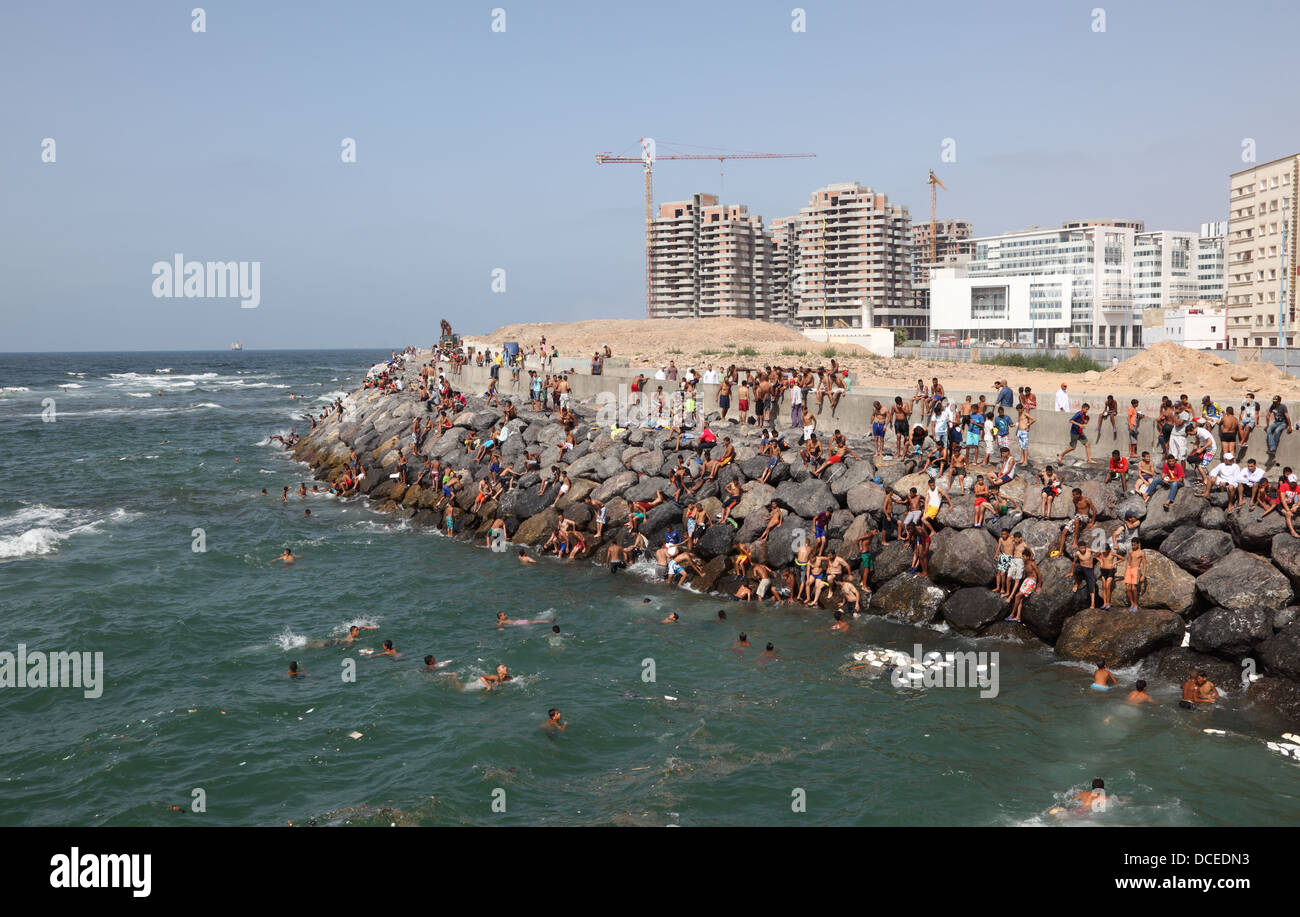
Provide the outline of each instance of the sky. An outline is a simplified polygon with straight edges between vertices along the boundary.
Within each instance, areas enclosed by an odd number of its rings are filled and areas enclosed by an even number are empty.
[[[1243,141],[1252,140],[1258,163],[1300,151],[1296,35],[1300,8],[1287,2],[1060,1],[903,3],[742,0],[611,4],[502,0],[482,2],[208,2],[201,33],[191,13],[201,2],[52,2],[0,5],[0,351],[221,350],[238,338],[250,349],[402,346],[432,342],[442,317],[469,334],[512,322],[644,316],[643,184],[639,165],[596,165],[597,152],[639,155],[638,138],[653,137],[659,153],[695,148],[816,153],[815,159],[659,163],[655,171],[656,203],[712,192],[767,219],[793,214],[827,183],[859,180],[927,219],[929,169],[940,176],[939,216],[972,220],[977,236],[1080,218],[1142,219],[1150,229],[1196,230],[1202,222],[1227,219],[1228,176],[1243,167]],[[247,309],[235,298],[156,297],[153,266],[180,253],[186,260],[259,262],[260,303]],[[356,162],[343,162],[344,138],[355,140]]]

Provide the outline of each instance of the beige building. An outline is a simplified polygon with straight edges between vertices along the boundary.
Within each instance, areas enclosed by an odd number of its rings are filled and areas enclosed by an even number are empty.
[[[769,267],[768,300],[768,312],[766,319],[773,322],[786,323],[791,321],[797,308],[797,303],[794,288],[795,272],[798,262],[798,217],[782,217],[773,219],[768,225],[771,244]]]
[[[1300,180],[1300,153],[1233,173],[1230,178],[1229,215],[1226,249],[1227,298],[1227,330],[1230,347],[1294,346],[1300,336],[1296,330],[1297,208],[1296,188]],[[1281,331],[1285,315],[1286,334]]]
[[[766,317],[767,287],[772,245],[763,228],[761,217],[750,215],[744,205],[722,206],[715,195],[697,193],[689,200],[661,204],[651,228],[650,276],[652,318]]]
[[[801,209],[797,219],[797,261],[792,282],[795,310],[789,319],[801,326],[859,327],[865,320],[878,327],[901,326],[901,317],[913,313],[910,283],[910,221],[906,207],[890,204],[886,195],[855,183],[835,183],[815,191],[809,205]]]

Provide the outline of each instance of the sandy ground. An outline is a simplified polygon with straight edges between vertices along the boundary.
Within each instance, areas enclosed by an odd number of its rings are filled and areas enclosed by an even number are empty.
[[[626,358],[633,367],[657,367],[674,361],[681,370],[708,366],[829,365],[823,351],[831,345],[841,366],[854,374],[858,387],[914,390],[916,379],[938,377],[947,389],[984,391],[1005,372],[1013,387],[1028,385],[1039,394],[1039,405],[1047,405],[1063,380],[1076,392],[1115,394],[1117,398],[1186,393],[1198,400],[1203,393],[1232,401],[1252,390],[1262,403],[1278,393],[1289,399],[1300,398],[1300,381],[1268,363],[1234,364],[1209,352],[1162,343],[1106,371],[1071,374],[957,362],[875,357],[856,345],[818,343],[785,326],[744,319],[660,320],[594,320],[573,322],[512,324],[485,335],[466,335],[495,350],[505,341],[515,341],[525,348],[538,344],[543,337],[563,355],[586,359],[609,344],[614,356]],[[742,348],[753,348],[757,355],[737,355]]]

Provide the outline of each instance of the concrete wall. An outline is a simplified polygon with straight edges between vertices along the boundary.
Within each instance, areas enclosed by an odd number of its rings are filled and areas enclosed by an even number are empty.
[[[833,418],[828,399],[817,419],[820,438],[837,429],[857,438],[869,437],[874,400],[889,406],[896,395],[909,400],[913,390],[854,385],[841,400]],[[1054,392],[1037,392],[1038,404],[1030,438],[1030,459],[1048,463],[1069,445],[1069,413],[1054,411]],[[598,396],[609,404],[630,397],[630,384],[640,370],[607,366],[601,376],[590,376],[585,365],[580,372],[569,375],[570,386],[577,399],[596,404]],[[1127,456],[1126,399],[1120,399],[1121,414],[1117,419],[1117,436],[1112,436],[1109,421],[1104,425],[1101,441],[1092,444],[1094,460],[1107,461],[1113,448]],[[1159,408],[1159,395],[1139,398],[1139,409],[1147,415],[1141,426],[1139,451],[1151,451],[1158,459],[1157,432],[1152,420]],[[452,383],[479,394],[486,390],[490,377],[488,368],[469,366]],[[1091,404],[1088,441],[1095,440],[1097,411],[1106,395],[1071,391],[1071,406],[1075,411],[1085,401]],[[1300,433],[1283,436],[1277,459],[1279,464],[1300,468]],[[505,370],[498,394],[518,402],[527,400],[527,375],[522,375],[517,388]],[[716,385],[701,385],[696,387],[700,411],[717,413]],[[1247,454],[1262,462],[1266,459],[1264,430],[1255,430]],[[949,400],[957,404],[970,394],[975,401],[982,393],[991,400],[996,393],[947,389]],[[789,398],[781,400],[779,429],[789,430]],[[652,393],[661,385],[666,393],[678,390],[677,382],[649,380],[648,390]],[[1297,404],[1287,403],[1293,420],[1297,419]],[[1081,446],[1069,458],[1082,460],[1084,453]],[[1194,403],[1199,402],[1200,392],[1188,389]],[[892,447],[893,433],[889,427],[885,443]],[[737,400],[733,391],[731,416],[735,417]],[[926,423],[917,412],[912,423]],[[720,437],[725,435],[725,427],[715,427]],[[1013,453],[1019,455],[1012,434]],[[815,410],[815,394],[810,405]],[[1260,406],[1268,406],[1264,396]],[[990,367],[991,374],[1001,368]]]

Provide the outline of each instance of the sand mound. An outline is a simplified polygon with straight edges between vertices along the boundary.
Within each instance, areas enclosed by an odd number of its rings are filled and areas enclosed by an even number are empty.
[[[1169,342],[1161,342],[1112,368],[1100,373],[1097,380],[1102,386],[1131,387],[1176,396],[1184,391],[1194,396],[1209,392],[1219,393],[1252,391],[1258,396],[1273,394],[1293,395],[1300,391],[1300,385],[1294,377],[1285,374],[1273,364],[1265,362],[1234,363],[1211,351],[1194,350]]]
[[[675,349],[688,357],[702,349],[732,353],[748,345],[762,352],[783,347],[811,349],[813,343],[798,332],[784,326],[755,320],[722,318],[705,319],[595,320],[558,323],[531,323],[507,325],[488,334],[474,337],[497,344],[506,341],[515,341],[526,347],[537,344],[544,334],[548,346],[555,345],[561,354],[587,356],[609,344],[615,356],[635,357],[669,353]]]

